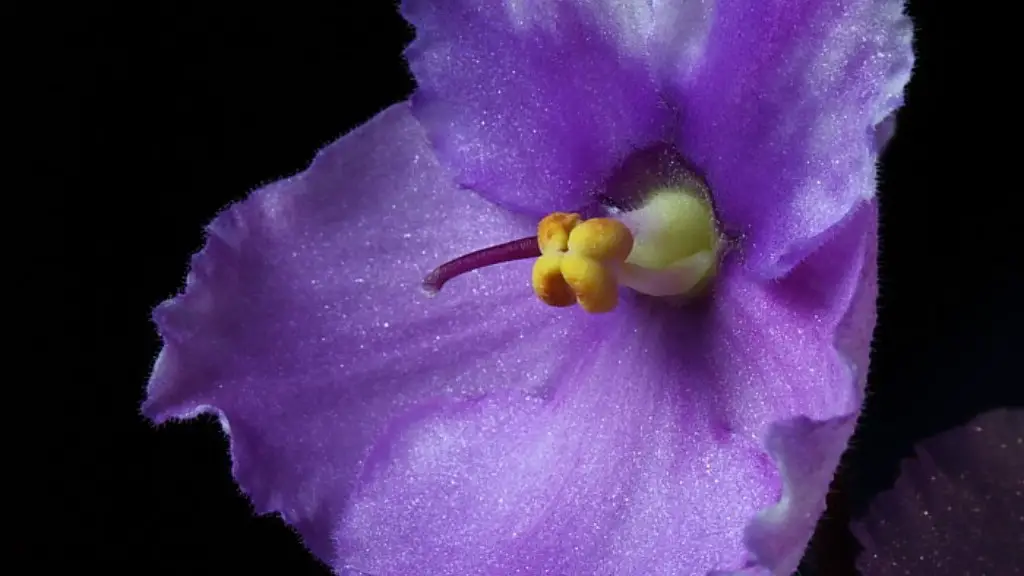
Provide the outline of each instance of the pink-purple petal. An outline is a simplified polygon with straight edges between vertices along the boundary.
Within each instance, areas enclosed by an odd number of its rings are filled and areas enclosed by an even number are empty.
[[[718,0],[697,71],[676,76],[667,95],[682,113],[676,140],[679,149],[704,173],[712,189],[720,217],[730,229],[743,236],[745,266],[763,277],[778,277],[816,247],[822,232],[843,219],[853,207],[875,194],[875,164],[885,136],[891,135],[891,125],[883,123],[900,103],[912,67],[911,22],[903,14],[901,0],[839,0],[823,2],[796,0]],[[681,56],[689,69],[689,56]]]
[[[154,314],[166,345],[155,367],[144,411],[157,421],[215,411],[231,436],[234,475],[260,512],[276,511],[297,528],[313,551],[334,565],[381,576],[422,572],[434,576],[514,572],[675,574],[684,571],[783,569],[800,556],[849,431],[844,425],[858,411],[872,317],[874,208],[864,205],[826,235],[819,250],[779,282],[761,283],[734,262],[726,263],[713,296],[701,305],[673,310],[661,302],[627,298],[620,310],[606,317],[543,307],[529,293],[529,263],[513,263],[454,280],[433,300],[421,295],[418,283],[428,269],[450,256],[527,233],[533,227],[452,184],[405,105],[397,105],[325,150],[306,172],[258,191],[214,220],[205,249],[195,258],[186,291]],[[780,495],[800,493],[774,507]]]
[[[558,0],[405,0],[401,10],[416,29],[416,38],[406,54],[419,88],[413,98],[414,112],[427,131],[443,164],[454,168],[459,183],[509,208],[537,213],[573,209],[587,202],[614,166],[634,150],[671,136],[672,114],[663,103],[649,65],[648,40],[653,24],[652,8],[645,2]]]
[[[708,35],[714,22],[715,2],[699,0],[651,0],[653,23],[648,40],[649,56],[649,64],[662,88],[679,84],[696,72],[702,59]]]
[[[529,297],[529,262],[483,270],[452,281],[440,295],[428,299],[418,287],[424,274],[441,261],[466,251],[528,233],[534,225],[511,218],[505,211],[455,186],[437,163],[420,127],[404,104],[395,106],[321,152],[307,171],[258,191],[243,202],[226,209],[209,227],[206,246],[193,260],[185,293],[161,305],[153,314],[165,344],[152,375],[143,412],[158,421],[214,410],[231,433],[234,475],[260,512],[276,511],[297,528],[313,551],[329,560],[331,526],[341,514],[374,442],[407,410],[442,398],[481,394],[506,385],[525,385],[541,375],[532,357],[553,354],[551,344],[563,330],[564,316]]]
[[[831,240],[791,273],[787,281],[798,287],[798,301],[821,314],[818,318],[832,335],[835,352],[848,371],[845,392],[833,389],[851,400],[844,409],[828,417],[803,415],[774,422],[766,434],[766,446],[782,477],[784,493],[777,504],[761,512],[746,529],[745,540],[758,565],[769,568],[773,574],[788,575],[796,570],[807,544],[826,505],[825,499],[840,458],[855,428],[866,384],[871,342],[876,316],[877,282],[877,211],[873,203],[866,207],[861,207],[835,230]],[[857,271],[857,281],[852,285],[840,262]],[[845,302],[845,307],[827,303],[834,301]]]
[[[832,472],[850,434],[860,405],[874,305],[874,209],[865,206],[833,233],[826,246],[779,284],[763,285],[728,270],[709,306],[665,312],[664,304],[631,302],[584,333],[573,333],[553,344],[564,348],[564,358],[540,394],[523,394],[515,390],[427,408],[400,422],[402,433],[388,436],[386,457],[365,477],[334,537],[340,562],[380,576],[425,571],[437,576],[498,573],[679,574],[724,569],[758,573],[757,562],[779,574],[795,567],[820,515]],[[786,481],[786,498],[777,506],[781,483],[763,448],[765,440]]]
[[[892,489],[878,496],[865,517],[851,527],[864,549],[857,564],[864,576],[894,576],[906,574],[1020,574],[1024,569],[1024,409],[996,409],[980,416],[969,423],[924,441],[915,448],[915,457],[904,462],[900,475]]]
[[[417,569],[438,576],[473,574],[590,574],[613,573],[676,574],[681,568],[731,565],[743,558],[742,527],[746,520],[775,497],[778,486],[755,440],[716,426],[710,377],[699,373],[701,366],[679,375],[678,387],[664,369],[658,334],[646,327],[636,338],[629,338],[632,319],[621,316],[604,326],[606,338],[567,340],[566,363],[548,395],[496,394],[425,412],[414,422],[403,422],[403,434],[393,439],[385,458],[356,495],[335,536],[340,559],[378,576],[416,573]]]

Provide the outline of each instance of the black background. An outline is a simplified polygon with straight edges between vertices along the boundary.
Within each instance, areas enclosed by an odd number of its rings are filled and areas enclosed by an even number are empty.
[[[83,421],[63,442],[72,474],[58,474],[57,509],[71,538],[49,538],[44,564],[70,562],[84,573],[93,569],[148,574],[327,574],[277,517],[255,517],[230,478],[226,441],[211,419],[154,429],[137,415],[146,379],[160,345],[148,317],[150,309],[182,287],[188,259],[201,245],[203,228],[220,208],[259,186],[302,170],[320,148],[409,94],[414,86],[401,54],[413,34],[391,2],[367,0],[355,11],[345,3],[252,5],[237,9],[172,3],[145,3],[146,7],[118,8],[99,4],[83,15],[67,48],[73,87],[70,106],[84,129],[85,140],[70,150],[82,184],[70,198],[70,237],[79,239],[89,273],[89,319],[95,329],[82,345],[91,350],[95,369],[71,415]],[[918,62],[896,135],[881,168],[881,302],[867,409],[851,452],[847,455],[805,573],[850,574],[856,546],[844,529],[850,518],[861,514],[873,494],[890,486],[913,443],[994,406],[1013,404],[1021,377],[1008,375],[1016,315],[1010,283],[1013,231],[1009,197],[1019,193],[1019,181],[1000,179],[1016,161],[995,142],[1009,128],[1002,101],[1013,97],[995,84],[1012,67],[998,47],[980,44],[994,17],[923,1],[909,7],[917,27]]]

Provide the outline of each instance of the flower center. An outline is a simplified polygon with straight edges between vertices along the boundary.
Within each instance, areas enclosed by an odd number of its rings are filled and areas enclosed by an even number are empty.
[[[538,234],[474,252],[445,263],[428,274],[423,283],[424,289],[434,295],[452,278],[479,268],[510,261],[535,258],[532,274],[532,287],[539,299],[550,306],[563,307],[579,304],[586,312],[597,313],[609,312],[617,306],[620,285],[653,297],[694,296],[705,288],[717,272],[721,240],[711,204],[702,193],[681,186],[666,186],[650,192],[637,209],[617,212],[611,217],[582,220],[578,214],[555,212],[543,218],[538,225]]]

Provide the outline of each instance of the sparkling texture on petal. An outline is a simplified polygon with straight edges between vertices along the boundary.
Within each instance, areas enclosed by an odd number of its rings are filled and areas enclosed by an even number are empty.
[[[894,576],[908,574],[986,574],[1011,576],[1024,573],[1024,410],[1016,408],[991,411],[978,417],[967,425],[945,432],[917,445],[915,458],[904,461],[901,474],[891,490],[878,496],[864,519],[854,524],[852,530],[864,548],[858,563],[861,573],[867,576]]]
[[[413,98],[414,112],[426,128],[442,162],[456,170],[457,182],[507,207],[537,213],[574,209],[586,203],[612,168],[634,150],[670,137],[673,115],[663,103],[648,61],[647,41],[653,26],[652,7],[645,2],[558,0],[405,0],[401,10],[416,29],[416,38],[406,54],[419,87]]]
[[[453,280],[438,297],[427,298],[419,288],[424,274],[444,259],[482,246],[531,233],[535,224],[512,219],[505,211],[455,186],[438,165],[422,130],[404,104],[393,107],[321,152],[306,172],[256,191],[250,198],[225,210],[209,227],[206,246],[194,257],[185,293],[161,305],[153,314],[165,344],[154,368],[143,411],[158,422],[214,410],[230,433],[234,475],[259,512],[277,511],[300,531],[309,547],[322,558],[330,559],[329,527],[342,512],[373,444],[397,416],[436,397],[478,395],[511,382],[523,384],[547,377],[532,358],[552,353],[566,318],[529,297],[529,261],[486,269]]]
[[[706,42],[713,22],[714,10],[717,0],[651,0],[654,21],[648,41],[650,66],[663,86],[681,82],[695,72],[703,56]]]
[[[831,241],[834,245],[821,251],[795,270],[795,276],[803,275],[805,286],[814,287],[802,294],[801,301],[808,303],[816,300],[811,293],[827,298],[830,291],[841,286],[832,284],[834,277],[828,268],[854,256],[835,251],[838,246],[860,250],[863,260],[859,265],[860,280],[842,319],[823,319],[828,325],[837,320],[834,330],[836,351],[847,364],[853,395],[857,400],[853,410],[825,419],[799,417],[773,424],[767,434],[767,447],[782,474],[784,489],[782,498],[777,505],[763,512],[747,529],[746,539],[759,564],[771,568],[776,575],[789,576],[797,567],[820,516],[825,509],[827,493],[840,459],[855,428],[867,382],[870,346],[876,319],[877,283],[877,210],[873,202],[866,208],[859,208],[849,220],[841,224],[839,238]],[[855,244],[859,236],[862,244]],[[861,236],[864,229],[871,231]]]
[[[722,570],[783,574],[805,546],[861,400],[874,293],[874,208],[866,205],[832,230],[805,262],[777,282],[760,282],[731,260],[724,263],[717,285],[705,301],[682,309],[628,293],[617,311],[603,316],[546,307],[530,295],[530,262],[491,267],[455,280],[431,300],[418,291],[423,273],[450,256],[529,233],[533,227],[452,184],[406,105],[397,105],[322,152],[306,172],[261,190],[211,223],[207,245],[194,259],[185,293],[158,308],[154,315],[165,344],[151,380],[144,412],[159,422],[213,410],[230,436],[235,477],[260,512],[276,511],[299,530],[312,551],[338,568],[380,576],[512,573],[677,575]]]
[[[779,277],[815,248],[823,232],[846,217],[852,207],[875,194],[875,161],[892,125],[884,122],[900,103],[912,66],[912,23],[903,15],[901,0],[849,0],[817,2],[798,0],[716,0],[712,22],[697,71],[677,75],[667,97],[681,110],[676,145],[703,173],[715,196],[716,208],[726,227],[743,235],[743,252],[747,268],[764,277]]]
[[[587,331],[566,334],[562,358],[537,358],[538,363],[551,362],[553,378],[535,394],[508,392],[430,407],[401,422],[402,432],[390,435],[385,454],[367,474],[335,536],[338,560],[380,576],[423,571],[440,576],[493,573],[700,575],[715,568],[764,574],[755,561],[782,575],[794,569],[821,512],[832,473],[850,435],[860,404],[873,316],[874,278],[874,209],[867,206],[851,217],[823,248],[782,282],[763,286],[725,269],[719,289],[705,306],[673,311],[643,298],[622,304],[622,310],[593,322]],[[764,447],[764,442],[781,467],[785,491]],[[749,525],[756,512],[767,509],[762,518]]]

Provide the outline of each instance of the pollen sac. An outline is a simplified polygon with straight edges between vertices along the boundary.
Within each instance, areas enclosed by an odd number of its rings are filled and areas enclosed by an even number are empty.
[[[540,300],[553,307],[564,307],[571,306],[576,303],[576,295],[563,276],[561,269],[563,254],[556,252],[555,253],[543,254],[535,261],[532,272],[532,287]]]
[[[542,254],[535,262],[532,273],[532,287],[540,300],[551,306],[563,307],[578,303],[584,310],[594,313],[608,312],[616,307],[618,300],[616,269],[624,263],[633,248],[633,237],[628,227],[615,219],[601,218],[582,221],[577,214],[553,213],[542,219],[538,226],[538,245]]]
[[[577,254],[600,261],[619,262],[625,261],[633,249],[633,235],[624,224],[616,220],[608,218],[595,218],[583,222],[576,226],[569,234],[567,246],[570,253]]]
[[[576,300],[585,311],[592,313],[602,313],[609,312],[617,306],[618,300],[618,286],[614,275],[608,267],[594,259],[571,251],[562,258],[560,269],[564,280],[576,295]]]
[[[544,254],[552,252],[565,252],[568,247],[568,243],[571,232],[580,222],[580,215],[572,213],[555,212],[544,217],[538,225],[538,242],[540,250]]]

